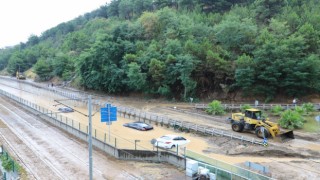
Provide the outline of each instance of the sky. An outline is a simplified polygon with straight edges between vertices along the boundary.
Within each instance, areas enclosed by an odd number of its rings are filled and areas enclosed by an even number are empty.
[[[26,42],[31,35],[35,35],[39,36],[45,31],[63,22],[66,22],[86,13],[90,12],[111,1],[112,0],[1,0],[0,5],[0,48],[4,48],[4,47],[18,44],[21,42]]]

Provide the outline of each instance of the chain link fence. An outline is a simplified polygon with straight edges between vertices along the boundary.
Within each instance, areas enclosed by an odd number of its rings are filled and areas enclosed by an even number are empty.
[[[211,158],[201,154],[188,150],[186,152],[186,157],[190,159],[192,159],[198,161],[198,165],[207,169],[211,172],[215,174],[217,179],[222,180],[242,180],[246,179],[259,180],[272,180],[272,178],[267,176],[268,175],[263,175],[256,172],[251,171],[225,162],[214,159]]]
[[[2,180],[11,179],[19,179],[19,177],[20,165],[14,160],[6,149],[4,145],[1,145],[0,148],[0,157],[1,169],[0,167],[2,174]]]

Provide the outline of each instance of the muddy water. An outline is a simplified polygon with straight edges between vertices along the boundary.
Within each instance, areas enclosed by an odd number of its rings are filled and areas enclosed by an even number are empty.
[[[234,157],[218,154],[211,153],[209,154],[204,154],[202,150],[206,150],[210,146],[205,138],[199,137],[190,133],[175,132],[173,129],[154,125],[155,126],[154,130],[146,132],[139,131],[123,127],[123,124],[132,121],[118,116],[118,121],[112,123],[110,127],[111,132],[109,137],[109,126],[100,122],[100,114],[93,110],[92,124],[93,128],[93,135],[99,139],[109,141],[110,136],[110,143],[115,145],[120,148],[128,148],[132,149],[136,147],[138,149],[151,149],[154,147],[150,144],[151,139],[157,138],[166,134],[181,134],[191,141],[187,146],[188,150],[232,164],[248,161],[255,162],[269,162],[273,160],[266,158],[244,157]],[[67,124],[70,124],[70,119],[73,119],[72,123],[77,127],[78,123],[81,130],[85,131],[88,124],[88,118],[83,114],[88,114],[87,108],[84,104],[69,100],[66,100],[66,98],[45,90],[33,87],[32,86],[16,82],[9,82],[10,87],[0,84],[1,89],[18,96],[26,100],[37,104],[54,112],[57,112],[57,116],[62,115],[62,113],[58,113],[57,109],[62,106],[55,101],[56,99],[82,113],[75,112],[71,113],[63,113],[63,116],[70,118]],[[135,144],[135,140],[139,140],[140,141]],[[287,158],[282,160],[288,160]]]

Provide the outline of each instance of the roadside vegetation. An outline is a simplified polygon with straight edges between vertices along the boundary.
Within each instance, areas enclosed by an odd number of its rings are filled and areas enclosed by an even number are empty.
[[[320,123],[315,121],[315,117],[318,113],[315,112],[315,106],[311,103],[305,103],[300,106],[296,106],[292,109],[285,109],[279,105],[274,106],[270,110],[266,111],[262,111],[262,118],[267,118],[272,115],[271,121],[272,120],[276,122],[279,123],[280,127],[292,130],[297,129],[301,129],[308,132],[319,132]],[[207,114],[212,115],[222,115],[226,114],[226,110],[219,100],[215,100],[208,104],[208,108],[205,110]],[[245,104],[240,107],[240,111],[243,112],[247,109],[253,108],[249,104]]]
[[[57,76],[65,81],[72,81],[87,89],[102,91],[108,93],[122,94],[135,92],[154,96],[187,100],[191,97],[202,98],[211,93],[220,92],[229,93],[242,90],[244,96],[253,95],[263,96],[269,100],[279,93],[291,97],[304,95],[308,93],[318,93],[320,89],[320,62],[319,58],[320,48],[320,3],[316,0],[305,1],[299,0],[288,1],[280,0],[242,0],[238,1],[230,0],[211,1],[205,0],[179,0],[175,1],[151,0],[114,0],[96,10],[59,25],[44,32],[39,36],[31,35],[27,42],[22,42],[16,46],[0,49],[0,70],[4,69],[13,76],[19,68],[23,72],[31,68],[37,75],[37,79],[41,81],[47,81]]]
[[[206,110],[207,113],[211,115],[221,115],[225,114],[225,109],[222,105],[220,101],[216,100],[212,101],[212,102],[208,104],[208,108]]]
[[[14,172],[18,174],[20,179],[24,180],[25,179],[27,178],[27,174],[24,168],[21,167],[16,160],[13,159],[8,153],[9,152],[4,151],[4,149],[2,145],[2,149],[3,151],[1,155],[0,154],[1,165],[6,172]]]

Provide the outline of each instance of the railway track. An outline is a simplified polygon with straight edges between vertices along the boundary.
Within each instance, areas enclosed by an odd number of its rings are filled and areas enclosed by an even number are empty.
[[[37,151],[34,151],[34,143],[31,143],[30,139],[27,138],[26,134],[18,133],[17,129],[23,128],[21,124],[26,124],[19,114],[21,113],[19,109],[15,108],[9,101],[0,98],[1,113],[0,117],[6,125],[8,127],[8,131],[4,132],[1,132],[1,135],[10,148],[10,149],[15,155],[23,164],[27,170],[30,175],[36,179],[41,179],[42,175],[44,174],[61,179],[64,177],[57,171],[52,171],[53,166],[43,159],[41,157]],[[16,118],[8,118],[8,116],[3,116],[4,112],[8,113],[8,115],[12,115]],[[19,148],[15,147],[14,143],[15,144],[21,144]],[[23,152],[19,151],[19,149],[23,149]],[[26,157],[30,157],[27,160]]]

